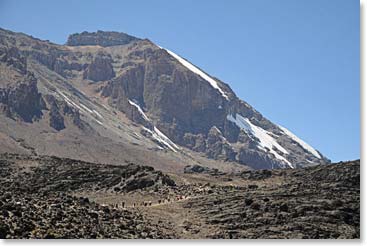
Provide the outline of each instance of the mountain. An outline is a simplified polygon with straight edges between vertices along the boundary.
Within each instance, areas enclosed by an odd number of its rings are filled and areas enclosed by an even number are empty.
[[[271,122],[247,103],[237,97],[229,85],[206,73],[180,56],[145,39],[137,38],[124,33],[98,31],[70,35],[65,45],[59,45],[23,34],[0,29],[0,151],[24,154],[52,155],[77,159],[85,161],[114,164],[132,162],[152,166],[165,171],[182,172],[185,166],[195,164],[227,171],[249,169],[296,168],[330,163],[327,158],[285,128]]]

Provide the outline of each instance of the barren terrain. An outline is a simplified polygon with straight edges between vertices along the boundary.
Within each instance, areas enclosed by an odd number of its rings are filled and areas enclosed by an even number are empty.
[[[188,167],[183,174],[163,173],[152,168],[133,164],[123,165],[113,165],[97,164],[53,157],[41,157],[12,154],[2,154],[0,160],[0,238],[184,238],[188,239],[201,238],[360,238],[360,170],[359,161],[348,162],[300,169],[243,171],[234,173],[226,173],[214,169],[195,167]]]

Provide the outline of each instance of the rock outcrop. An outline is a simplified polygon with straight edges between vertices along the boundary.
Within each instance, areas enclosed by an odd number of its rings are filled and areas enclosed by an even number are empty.
[[[208,134],[207,141],[206,153],[209,158],[226,160],[230,161],[234,161],[236,157],[236,153],[235,152],[231,146],[226,140],[223,136],[221,132],[218,128],[214,126],[210,130]]]
[[[27,71],[26,57],[22,56],[19,51],[20,50],[15,47],[9,47],[11,48],[5,47],[0,47],[0,62],[5,63],[7,66],[11,66],[16,69],[22,74],[25,75]]]
[[[0,88],[0,103],[3,104],[3,109],[9,117],[18,118],[26,122],[32,122],[38,119],[42,116],[42,110],[45,106],[43,99],[37,88],[37,80],[32,74],[28,74],[23,80],[10,87],[4,88]]]
[[[120,45],[125,45],[133,41],[140,40],[137,38],[124,33],[116,32],[112,32],[98,31],[96,32],[84,32],[70,35],[68,38],[66,45],[73,46],[98,45],[104,47]]]
[[[91,80],[95,82],[108,80],[112,79],[115,75],[111,62],[112,62],[111,57],[101,54],[97,54],[97,55],[93,60],[91,64],[89,64],[83,74],[83,78]]]
[[[85,126],[85,122],[84,124],[80,118],[80,116],[79,111],[71,107],[64,101],[57,100],[54,96],[50,95],[46,95],[44,96],[46,103],[47,107],[49,111],[49,123],[51,127],[58,131],[63,130],[65,127],[65,117],[67,117],[72,123],[80,128],[86,127]]]

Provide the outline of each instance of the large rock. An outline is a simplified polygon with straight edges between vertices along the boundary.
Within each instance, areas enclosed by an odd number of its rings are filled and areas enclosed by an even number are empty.
[[[55,106],[53,107],[52,107],[49,113],[50,119],[50,126],[55,129],[59,131],[65,128],[64,118],[63,117]]]
[[[223,136],[221,132],[218,128],[214,126],[210,130],[207,139],[207,144],[206,153],[209,158],[227,160],[231,161],[235,160],[236,155],[232,147],[228,144],[226,140]]]
[[[8,65],[9,66],[11,66],[18,70],[21,74],[25,75],[27,71],[26,57],[22,56],[18,49],[15,47],[9,47],[11,48],[5,47],[0,47],[0,62],[2,62]]]
[[[31,122],[36,119],[38,119],[43,115],[41,110],[45,108],[45,104],[41,95],[38,91],[37,86],[37,81],[33,75],[29,73],[23,80],[9,87],[0,89],[0,102],[8,109],[6,110],[12,118],[19,118],[27,122]]]
[[[84,128],[86,125],[87,127],[86,123],[81,121],[79,111],[71,107],[64,101],[57,100],[53,95],[45,95],[44,98],[46,102],[47,106],[49,110],[49,123],[51,127],[58,131],[65,129],[65,119],[68,118],[75,125],[80,128]]]

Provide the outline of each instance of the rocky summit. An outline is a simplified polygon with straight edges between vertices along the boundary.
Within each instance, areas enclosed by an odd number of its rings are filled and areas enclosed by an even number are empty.
[[[79,159],[85,161],[117,164],[122,160],[141,162],[165,171],[179,170],[188,165],[199,165],[211,168],[217,166],[221,169],[249,168],[254,169],[297,168],[329,163],[330,161],[318,151],[300,139],[287,129],[271,122],[247,103],[236,96],[229,85],[206,73],[177,54],[146,39],[137,38],[124,33],[102,31],[77,33],[69,36],[65,45],[56,44],[23,34],[0,29],[0,137],[2,141],[0,151],[27,154],[53,155],[61,157]]]

